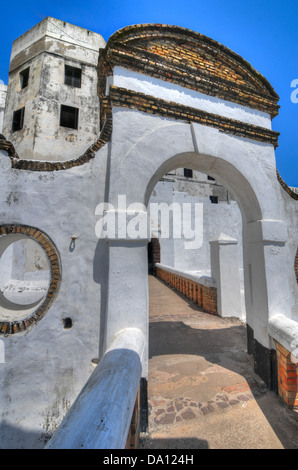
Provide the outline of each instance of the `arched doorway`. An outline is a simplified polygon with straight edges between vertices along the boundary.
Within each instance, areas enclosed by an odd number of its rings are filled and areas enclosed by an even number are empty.
[[[102,118],[112,110],[113,130],[109,150],[107,200],[115,217],[126,215],[127,226],[136,224],[134,208],[141,205],[140,220],[147,217],[147,206],[154,186],[165,173],[179,167],[196,170],[207,174],[221,182],[234,196],[241,211],[245,300],[248,330],[248,349],[254,356],[255,370],[270,387],[273,379],[272,352],[275,344],[268,332],[268,320],[279,313],[289,318],[295,301],[291,287],[292,277],[283,274],[288,272],[289,249],[287,245],[288,233],[277,180],[274,150],[277,144],[277,133],[271,130],[271,120],[277,113],[278,96],[269,83],[246,62],[236,54],[208,38],[180,28],[162,25],[139,25],[125,28],[111,37],[100,58],[99,63],[108,77],[103,75],[99,91],[102,102]],[[129,326],[140,329],[147,338],[148,326],[147,246],[151,239],[147,231],[132,239],[123,229],[121,234],[109,237],[109,262],[106,342],[107,346],[117,332]],[[190,50],[194,56],[203,50],[208,54],[212,50],[213,69],[200,57],[192,63],[184,50]],[[145,352],[143,364],[143,378],[147,375],[147,355]],[[173,63],[173,52],[179,49],[181,56]],[[119,196],[125,195],[126,207],[119,203]],[[127,52],[129,44],[134,45],[133,52]],[[186,49],[181,48],[182,37]],[[148,53],[152,60],[148,66]],[[223,76],[222,60],[225,64]],[[280,296],[280,285],[284,290]]]
[[[267,325],[269,316],[281,311],[286,312],[289,308],[287,297],[278,295],[281,266],[286,270],[286,255],[285,248],[286,234],[285,225],[281,220],[279,204],[270,178],[258,161],[266,158],[273,160],[273,149],[261,144],[237,138],[200,125],[157,122],[159,118],[118,110],[114,120],[114,131],[120,125],[119,132],[128,132],[135,126],[134,120],[143,121],[143,128],[147,128],[146,135],[139,139],[125,156],[121,156],[121,146],[116,141],[112,152],[110,182],[110,201],[117,210],[118,194],[126,194],[127,205],[137,202],[147,206],[153,187],[162,176],[173,168],[182,167],[191,168],[205,172],[220,181],[234,194],[242,214],[244,262],[245,296],[248,330],[249,349],[255,355],[255,369],[270,387],[271,377],[271,340],[267,332]],[[131,302],[135,305],[129,324],[133,324],[147,334],[148,320],[147,259],[147,248],[148,238],[128,239],[118,239],[110,240],[110,263],[117,265],[117,278],[118,300],[111,297],[108,307],[108,317],[107,341],[115,334],[118,328],[124,328],[128,323],[127,311],[131,309]],[[109,290],[115,285],[114,271],[112,267],[109,277]],[[134,186],[128,184],[132,173],[136,176]],[[264,187],[272,188],[272,192],[264,191]],[[112,319],[117,310],[117,322]],[[129,128],[124,125],[124,117]],[[121,113],[125,114],[120,121]]]

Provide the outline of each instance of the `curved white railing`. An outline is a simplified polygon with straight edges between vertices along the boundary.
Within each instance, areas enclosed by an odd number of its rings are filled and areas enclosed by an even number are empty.
[[[142,373],[142,360],[146,342],[145,337],[141,331],[135,328],[130,328],[121,331],[116,335],[108,349],[90,377],[52,438],[48,442],[44,449],[121,449],[125,447]]]

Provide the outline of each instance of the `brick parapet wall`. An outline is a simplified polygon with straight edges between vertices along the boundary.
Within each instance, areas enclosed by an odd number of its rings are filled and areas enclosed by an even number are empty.
[[[290,352],[279,343],[280,342],[275,341],[276,349],[277,353],[278,375],[278,391],[279,395],[284,401],[288,406],[294,409],[298,409],[298,383],[297,364],[292,361],[292,356]]]
[[[158,239],[159,238],[153,238],[151,239],[152,253],[152,260],[155,266],[156,263],[160,263],[160,243]]]
[[[104,56],[105,64],[104,70],[107,74],[111,74],[111,68],[117,65],[121,66],[204,93],[266,112],[273,117],[278,113],[278,96],[268,81],[240,56],[221,44],[201,34],[181,27],[158,24],[128,26],[118,31],[109,38]],[[110,63],[110,70],[106,63]]]
[[[187,278],[177,274],[168,271],[160,267],[156,267],[156,273],[157,277],[158,277],[169,285],[205,310],[207,312],[211,314],[217,314],[217,289],[213,287],[206,286]]]

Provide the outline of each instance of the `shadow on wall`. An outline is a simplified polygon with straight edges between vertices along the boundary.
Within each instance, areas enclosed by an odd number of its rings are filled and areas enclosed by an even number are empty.
[[[105,348],[104,340],[105,336],[106,328],[106,310],[108,291],[108,283],[109,261],[109,257],[108,246],[107,241],[103,239],[99,239],[95,250],[93,262],[93,278],[95,282],[101,286],[100,318],[100,327],[99,350],[99,358],[101,358],[104,352]]]
[[[20,426],[14,426],[10,424],[4,420],[0,422],[0,449],[43,449],[46,443],[51,437],[48,433],[40,434],[40,430],[34,431],[29,431]],[[1,444],[5,439],[5,447],[2,447]]]

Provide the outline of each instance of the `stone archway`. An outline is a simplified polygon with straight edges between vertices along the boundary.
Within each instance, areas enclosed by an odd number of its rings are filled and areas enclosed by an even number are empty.
[[[128,208],[143,205],[140,213],[144,220],[147,216],[147,206],[152,190],[159,179],[170,170],[181,167],[194,169],[214,177],[234,195],[242,214],[244,261],[245,298],[248,329],[248,349],[254,356],[256,371],[270,387],[274,378],[272,355],[274,343],[268,332],[269,319],[280,314],[290,318],[294,301],[287,261],[289,256],[287,223],[280,197],[280,187],[277,180],[274,149],[277,145],[278,133],[271,130],[271,120],[278,112],[278,97],[270,84],[243,59],[223,46],[199,34],[180,28],[162,25],[138,25],[121,30],[111,37],[101,54],[99,64],[103,71],[99,88],[102,118],[112,116],[113,128],[110,143],[107,201],[114,218],[125,215],[127,227],[134,213]],[[112,236],[109,240],[109,290],[107,312],[106,345],[110,343],[116,333],[127,326],[139,328],[147,337],[148,322],[147,245],[150,240],[148,234],[131,239],[123,229],[120,236]],[[119,205],[119,196],[125,196],[127,207]],[[146,360],[143,365],[143,378],[148,373]],[[178,59],[173,57],[179,50]]]
[[[283,264],[286,272],[286,228],[281,219],[279,203],[274,191],[274,186],[258,161],[266,156],[270,158],[271,149],[267,147],[240,139],[201,126],[163,123],[141,138],[124,156],[120,151],[121,147],[115,138],[115,153],[112,152],[110,183],[110,201],[117,211],[117,198],[119,194],[125,194],[129,205],[136,201],[143,204],[147,204],[152,190],[156,183],[165,172],[176,167],[186,167],[204,171],[220,180],[235,196],[242,214],[247,322],[249,326],[249,340],[258,358],[255,362],[256,370],[270,387],[271,378],[270,353],[272,347],[267,330],[268,318],[281,311],[286,312],[289,308],[285,297],[280,296],[277,286],[281,281],[281,268]],[[113,298],[108,306],[108,341],[116,332],[117,328],[124,328],[127,323],[127,310],[131,310],[131,301],[135,306],[130,322],[147,333],[148,312],[147,273],[146,264],[148,239],[131,240],[122,238],[110,240],[110,263],[117,265],[117,288],[121,290],[117,299]],[[114,120],[114,132],[118,119],[123,133],[123,121],[119,119],[121,114],[125,113],[125,122],[136,119],[147,121],[147,116],[118,110]],[[196,152],[203,132],[205,153]],[[110,270],[109,289],[115,284],[114,272],[116,267]],[[133,171],[136,176],[136,183],[133,187],[127,185]],[[121,298],[122,288],[125,296],[125,306]],[[113,311],[117,311],[117,323],[113,318]],[[156,127],[155,117],[149,121]],[[119,311],[123,312],[122,320],[119,320]],[[129,277],[132,288],[129,295]],[[268,193],[268,187],[272,187],[272,193]],[[121,177],[117,169],[121,168]],[[266,185],[267,191],[263,192]]]

